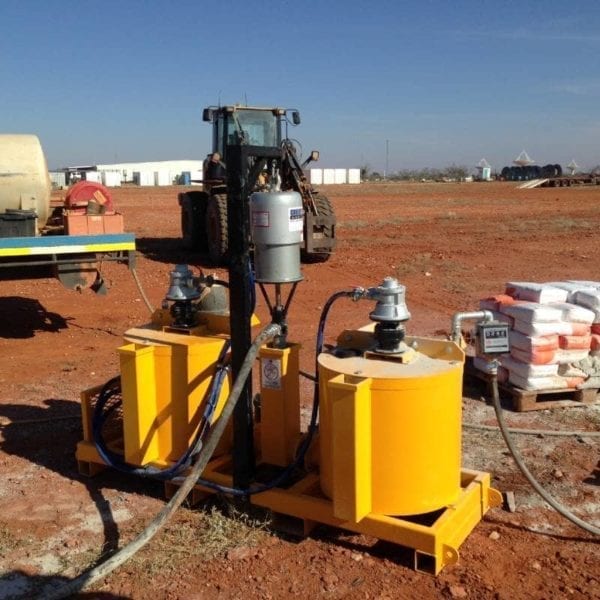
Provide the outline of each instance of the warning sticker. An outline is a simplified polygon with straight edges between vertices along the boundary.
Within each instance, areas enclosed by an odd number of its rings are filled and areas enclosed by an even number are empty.
[[[277,359],[261,358],[261,367],[262,385],[264,388],[280,390],[282,386],[281,367],[281,360]]]
[[[303,231],[303,220],[304,212],[302,207],[296,208],[289,208],[289,232],[298,231]]]
[[[258,227],[270,227],[269,218],[269,211],[252,211],[252,222],[253,226]]]

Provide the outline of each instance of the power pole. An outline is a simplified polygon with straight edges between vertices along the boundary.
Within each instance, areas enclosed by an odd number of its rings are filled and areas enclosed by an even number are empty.
[[[388,179],[387,178],[389,167],[389,139],[386,139],[386,157],[385,162],[384,179]]]

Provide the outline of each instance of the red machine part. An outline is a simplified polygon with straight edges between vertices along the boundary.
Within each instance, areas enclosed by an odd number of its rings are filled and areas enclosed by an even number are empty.
[[[98,183],[85,181],[80,181],[69,189],[66,196],[65,201],[66,208],[76,214],[96,213],[97,214],[114,214],[114,207],[110,191],[104,186]]]

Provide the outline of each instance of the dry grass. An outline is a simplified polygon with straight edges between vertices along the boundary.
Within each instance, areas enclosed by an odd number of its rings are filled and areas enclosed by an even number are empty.
[[[229,506],[229,516],[213,505],[204,512],[196,511],[180,511],[170,523],[141,551],[131,559],[130,563],[134,569],[142,571],[147,574],[166,573],[177,570],[182,564],[191,559],[208,560],[224,554],[228,551],[241,546],[252,547],[264,543],[269,527],[269,520],[254,518]]]
[[[422,253],[418,253],[411,257],[406,257],[406,260],[396,267],[396,276],[400,279],[412,274],[429,272],[433,269],[434,260],[431,252],[423,252]]]
[[[363,220],[356,220],[340,221],[337,226],[342,229],[353,230],[365,228],[369,228],[370,230],[393,225],[402,225],[422,223],[428,221],[426,217],[415,215],[394,215],[385,219],[381,219],[371,222]]]
[[[9,531],[4,527],[0,525],[0,556],[6,555],[11,552],[18,548],[22,543],[22,541],[18,539]]]
[[[550,230],[557,232],[566,232],[574,230],[585,230],[596,229],[596,226],[584,220],[565,217],[558,217],[550,221]]]
[[[522,219],[506,223],[497,223],[494,227],[504,232],[510,232],[519,235],[535,233],[541,230],[557,233],[566,233],[578,230],[585,231],[595,229],[598,227],[586,220],[567,217],[558,216],[550,219]]]

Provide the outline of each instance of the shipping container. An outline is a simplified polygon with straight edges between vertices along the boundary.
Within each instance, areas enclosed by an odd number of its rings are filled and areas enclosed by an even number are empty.
[[[314,185],[322,185],[323,181],[323,169],[319,168],[312,168],[314,169],[310,169],[310,183]]]
[[[352,169],[348,169],[348,184],[360,184],[361,182],[361,174],[360,169],[356,168],[350,168]]]
[[[335,184],[346,184],[347,180],[347,170],[344,168],[336,168],[335,171],[334,180]]]
[[[327,185],[334,184],[335,182],[335,169],[323,169],[323,185]]]

